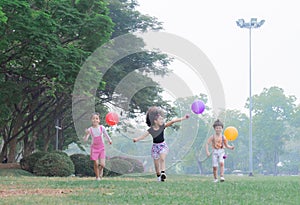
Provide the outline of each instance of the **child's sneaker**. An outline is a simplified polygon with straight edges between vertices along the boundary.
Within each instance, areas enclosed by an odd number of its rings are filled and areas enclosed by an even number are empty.
[[[97,180],[95,181],[100,181],[102,179],[99,177],[95,179]]]
[[[161,181],[165,181],[167,177],[165,173],[161,173]]]
[[[158,178],[157,176],[157,181],[160,182],[161,180],[161,176],[159,176]]]
[[[224,177],[220,177],[220,182],[224,182],[225,180],[225,178]]]
[[[217,183],[218,181],[218,179],[214,179],[214,181],[212,182]]]

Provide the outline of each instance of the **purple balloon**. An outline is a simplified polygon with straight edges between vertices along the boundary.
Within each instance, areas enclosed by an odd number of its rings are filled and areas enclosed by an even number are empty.
[[[197,100],[193,102],[191,107],[192,111],[196,114],[200,114],[205,110],[205,106],[203,102],[201,100]]]

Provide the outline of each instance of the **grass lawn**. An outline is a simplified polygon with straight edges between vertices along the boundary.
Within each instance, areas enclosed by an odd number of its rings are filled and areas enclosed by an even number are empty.
[[[82,178],[72,177],[62,178],[54,177],[50,178],[46,177],[36,177],[20,170],[12,169],[0,170],[0,204],[20,204],[24,205],[28,204],[58,204],[71,205],[78,204],[114,204],[118,205],[125,204],[231,204],[255,204],[269,205],[273,204],[284,205],[292,204],[296,205],[300,204],[300,176],[275,177],[267,176],[269,177],[257,176],[253,177],[243,176],[231,176],[227,175],[225,183],[212,183],[212,177],[194,176],[169,175],[166,182],[157,182],[155,175],[147,176],[125,176],[110,178],[105,178],[101,181],[97,181],[92,178]]]

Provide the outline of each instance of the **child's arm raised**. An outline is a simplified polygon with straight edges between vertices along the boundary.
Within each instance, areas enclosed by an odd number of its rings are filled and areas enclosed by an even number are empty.
[[[106,139],[108,140],[109,144],[112,144],[112,141],[104,126],[102,126],[103,133]]]
[[[165,122],[165,127],[168,127],[174,124],[175,123],[185,120],[189,118],[189,115],[185,115],[185,116],[180,118],[176,118],[166,123]]]
[[[146,138],[150,133],[147,131],[141,136],[133,139],[133,142],[137,142]]]

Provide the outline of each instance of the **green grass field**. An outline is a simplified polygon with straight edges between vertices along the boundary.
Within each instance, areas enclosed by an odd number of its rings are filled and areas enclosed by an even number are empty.
[[[105,178],[101,181],[95,181],[94,178],[79,178],[75,177],[61,178],[34,177],[27,174],[21,170],[0,170],[0,204],[58,204],[70,205],[79,204],[114,204],[118,205],[125,204],[231,204],[260,204],[265,205],[276,204],[281,205],[292,204],[296,205],[300,204],[300,176],[278,177],[267,177],[257,176],[253,177],[243,176],[231,176],[227,175],[225,183],[212,183],[212,177],[169,175],[167,182],[157,182],[155,176],[126,176],[110,178]]]

